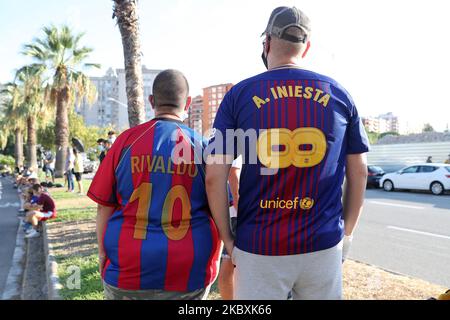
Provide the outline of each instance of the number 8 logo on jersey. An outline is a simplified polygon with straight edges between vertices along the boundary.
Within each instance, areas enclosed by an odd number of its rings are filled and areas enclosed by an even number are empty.
[[[269,129],[261,133],[258,140],[257,151],[258,157],[261,163],[266,167],[272,169],[281,169],[290,167],[292,165],[299,168],[313,167],[321,163],[325,156],[327,147],[327,143],[324,133],[316,128],[309,127],[305,128],[299,128],[293,131],[284,128],[274,129]]]

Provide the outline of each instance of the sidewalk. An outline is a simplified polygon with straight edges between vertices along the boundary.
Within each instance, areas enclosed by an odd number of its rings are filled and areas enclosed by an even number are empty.
[[[22,272],[22,267],[25,254],[23,241],[20,243],[16,243],[21,240],[16,238],[19,224],[17,213],[20,205],[17,190],[13,188],[13,184],[9,177],[2,177],[0,180],[0,255],[0,297],[10,298],[15,297],[20,294],[19,290]],[[16,245],[18,248],[16,251]]]

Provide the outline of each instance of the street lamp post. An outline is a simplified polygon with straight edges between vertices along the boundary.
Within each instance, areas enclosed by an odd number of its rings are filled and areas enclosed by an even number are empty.
[[[107,100],[110,101],[114,102],[127,109],[128,109],[128,105],[127,105],[124,103],[118,100],[111,97],[108,97]]]
[[[116,103],[120,106],[126,109],[127,111],[128,112],[128,105],[114,98],[110,97],[109,98],[108,96],[107,101],[111,101]],[[146,113],[146,117],[147,119],[147,115]],[[127,116],[128,114],[127,112]]]
[[[114,103],[118,104],[118,106],[126,110],[126,115],[128,115],[128,105],[112,97],[108,97],[107,100],[108,101],[114,102]],[[117,120],[117,129],[120,129],[120,111],[118,111]]]

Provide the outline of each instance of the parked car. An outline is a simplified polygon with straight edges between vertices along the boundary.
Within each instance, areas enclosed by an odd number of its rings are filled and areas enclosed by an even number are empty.
[[[424,190],[428,190],[437,195],[443,194],[446,190],[450,190],[450,165],[446,164],[430,163],[425,164],[420,164],[406,167],[396,172],[385,174],[380,181],[380,186],[386,191],[393,191],[397,189]]]
[[[86,174],[94,172],[98,169],[98,165],[99,165],[97,161],[92,161],[88,159],[86,154],[84,152],[83,154],[83,162],[84,172],[82,173]]]
[[[379,183],[381,178],[385,173],[385,171],[381,168],[377,166],[369,165],[368,168],[368,173],[367,186],[368,188],[372,187],[377,188],[379,187]]]

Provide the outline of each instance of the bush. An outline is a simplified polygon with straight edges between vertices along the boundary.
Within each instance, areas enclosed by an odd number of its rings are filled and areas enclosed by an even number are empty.
[[[10,167],[10,168],[14,168],[15,166],[15,160],[12,156],[8,156],[6,155],[0,154],[0,165],[2,166],[6,166],[6,165]]]

